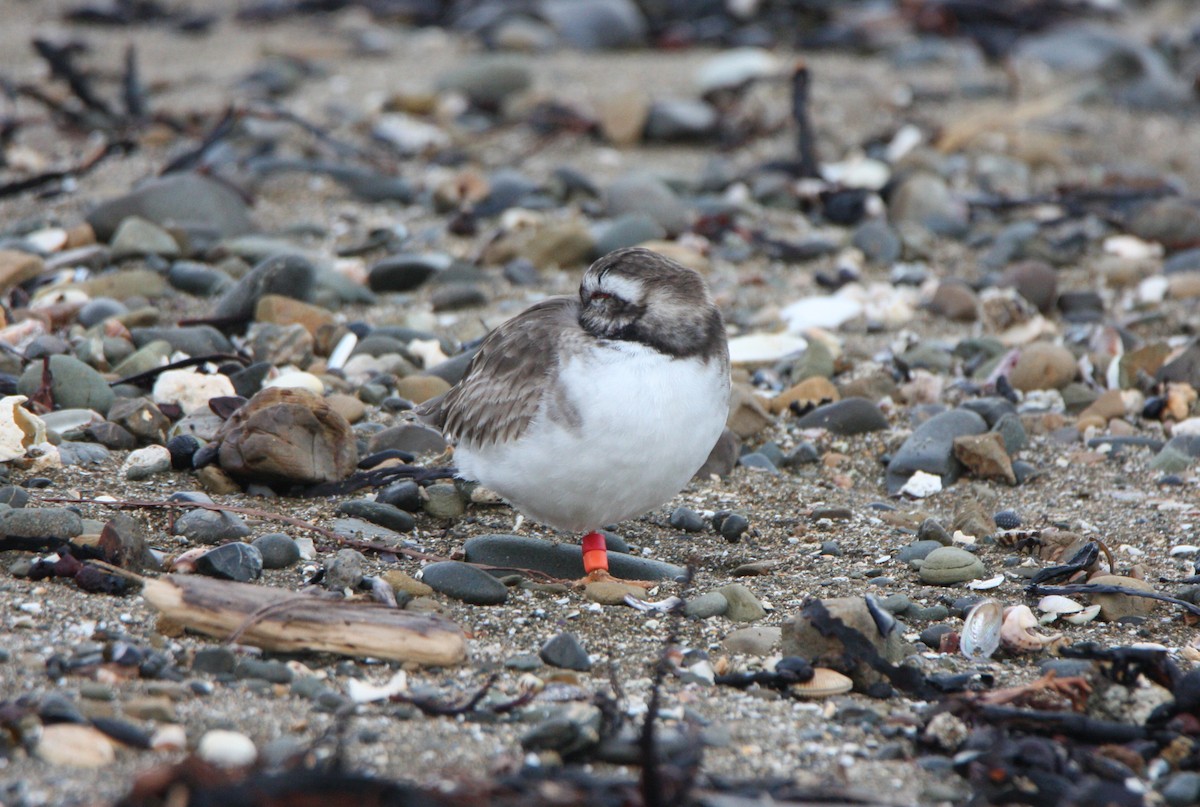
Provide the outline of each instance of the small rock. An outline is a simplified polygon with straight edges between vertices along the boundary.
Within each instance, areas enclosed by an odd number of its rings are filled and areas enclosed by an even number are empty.
[[[387,528],[396,532],[410,532],[415,525],[415,519],[408,512],[386,503],[364,499],[345,501],[338,508],[338,512],[354,517],[360,518]]]
[[[987,575],[987,569],[979,558],[967,551],[956,547],[941,547],[929,553],[925,558],[919,570],[919,575],[922,582],[933,585],[950,585],[982,578]]]
[[[547,664],[554,667],[585,672],[591,669],[592,663],[587,653],[579,642],[575,635],[569,632],[563,632],[548,640],[541,648],[538,656]]]
[[[1064,347],[1038,341],[1023,348],[1008,378],[1009,382],[1014,388],[1023,392],[1034,390],[1061,389],[1074,379],[1077,371],[1075,358],[1071,352]]]
[[[179,245],[167,231],[153,223],[138,216],[131,216],[124,219],[119,225],[110,242],[111,255],[115,260],[150,255],[156,255],[169,258],[178,256],[180,252]]]
[[[746,586],[737,583],[724,586],[717,590],[726,599],[728,606],[724,614],[730,620],[736,622],[752,622],[766,617],[766,612],[759,600]]]
[[[688,508],[680,506],[673,511],[669,519],[669,523],[671,527],[682,530],[686,532],[702,532],[706,527],[706,523],[702,516],[694,511]]]
[[[955,438],[953,442],[954,457],[962,463],[973,476],[983,479],[999,479],[1011,485],[1016,485],[1016,478],[1012,468],[1011,459],[1005,449],[1003,437],[994,431],[979,435],[966,435]]]
[[[887,419],[876,405],[870,401],[860,397],[850,397],[821,406],[803,416],[796,421],[796,426],[801,429],[821,428],[839,435],[847,436],[872,432],[887,429],[889,425]]]
[[[642,587],[613,580],[602,580],[587,583],[584,587],[584,596],[591,601],[610,606],[624,604],[626,595],[630,595],[640,599],[645,597],[646,590]]]
[[[263,556],[255,546],[240,542],[232,542],[208,551],[195,560],[196,572],[220,579],[232,580],[238,582],[247,582],[260,578],[264,567]]]
[[[116,760],[115,746],[107,736],[91,726],[68,723],[59,723],[43,726],[33,751],[34,756],[54,766],[85,768],[103,768],[114,764]]]
[[[204,647],[197,650],[193,658],[191,667],[194,672],[218,675],[233,673],[237,660],[233,651],[226,647]]]
[[[303,300],[308,299],[312,291],[316,269],[308,259],[296,254],[282,254],[267,258],[257,265],[222,295],[213,308],[212,318],[216,319],[243,322],[252,320],[260,300],[267,295],[278,295]]]
[[[64,355],[49,356],[49,369],[51,376],[50,393],[56,405],[64,409],[91,409],[106,415],[114,400],[115,396],[107,381],[93,368],[73,357]],[[42,385],[43,369],[41,361],[28,366],[17,381],[17,392],[28,397],[34,395]]]
[[[365,557],[358,551],[347,547],[338,551],[326,567],[324,584],[329,590],[338,592],[348,589],[353,590],[357,588],[362,581],[364,574]]]
[[[455,485],[448,483],[438,483],[425,488],[427,498],[424,504],[424,511],[435,518],[450,519],[461,517],[466,512],[466,502]]]
[[[131,452],[122,465],[121,472],[126,480],[135,481],[146,479],[157,474],[163,473],[171,469],[171,454],[165,446],[153,445]]]
[[[258,550],[262,558],[262,568],[267,569],[280,569],[289,567],[300,560],[300,549],[298,544],[288,535],[281,533],[269,533],[256,538],[251,545]]]
[[[248,766],[257,759],[258,753],[253,741],[242,733],[228,730],[214,729],[207,732],[201,737],[196,750],[197,755],[206,762],[221,768],[236,768]]]
[[[727,652],[738,654],[765,657],[775,654],[778,650],[782,637],[782,629],[778,627],[753,627],[738,629],[727,635],[721,644]]]
[[[434,590],[445,595],[473,605],[494,605],[503,604],[507,598],[507,588],[496,578],[484,571],[467,563],[452,561],[430,563],[422,569],[421,579]]]
[[[577,545],[559,544],[529,537],[506,535],[484,535],[468,539],[463,547],[468,562],[498,567],[536,569],[552,576],[567,579],[575,579],[584,576],[581,548]],[[671,580],[684,575],[686,570],[678,566],[622,553],[610,542],[608,554],[610,571],[615,577],[631,580]]]
[[[173,532],[186,538],[190,541],[205,544],[218,544],[248,536],[251,530],[241,518],[233,513],[203,509],[197,509],[187,512],[175,520],[173,527]]]
[[[1092,594],[1092,601],[1101,606],[1100,618],[1106,621],[1115,621],[1128,617],[1145,617],[1153,613],[1156,603],[1153,599],[1122,594]],[[1155,592],[1154,586],[1144,580],[1120,575],[1100,575],[1088,579],[1089,583],[1101,585],[1114,585],[1146,592]]]
[[[729,607],[729,601],[721,591],[712,591],[687,600],[682,612],[687,616],[698,619],[705,619],[725,614]]]

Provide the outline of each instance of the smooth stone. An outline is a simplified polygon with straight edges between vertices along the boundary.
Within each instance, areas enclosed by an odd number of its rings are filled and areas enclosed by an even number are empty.
[[[143,347],[136,350],[124,359],[113,368],[113,373],[120,378],[126,378],[151,371],[167,363],[167,359],[173,350],[167,341],[159,340],[147,344]]]
[[[285,662],[250,658],[244,658],[238,661],[233,671],[235,677],[242,680],[253,679],[260,679],[276,684],[290,684],[296,676],[293,671]]]
[[[327,565],[323,582],[326,588],[332,591],[355,590],[362,581],[364,575],[365,559],[361,552],[347,547],[338,551]]]
[[[213,307],[212,318],[243,322],[253,320],[258,302],[266,295],[279,295],[305,301],[311,296],[316,268],[308,259],[298,255],[285,255],[268,257],[257,265],[222,295]]]
[[[903,253],[903,243],[895,231],[883,220],[870,220],[860,225],[855,231],[851,239],[852,245],[863,252],[868,261],[877,264],[888,266],[899,260]]]
[[[91,300],[80,309],[77,315],[77,321],[86,328],[90,328],[111,318],[121,316],[128,312],[127,307],[121,302],[115,299],[102,297]]]
[[[194,357],[233,352],[233,346],[221,332],[209,325],[198,326],[130,328],[130,333],[136,347],[141,348],[153,342],[161,340],[169,344],[172,351],[178,351]]]
[[[396,532],[410,532],[415,525],[415,520],[410,513],[389,504],[364,499],[345,501],[338,508],[337,512],[354,517],[360,518],[387,528]]]
[[[994,431],[979,435],[964,435],[953,440],[954,457],[962,463],[970,474],[976,478],[1001,480],[1011,485],[1016,485],[1016,477],[1002,436]]]
[[[130,452],[121,468],[121,472],[125,479],[132,481],[142,480],[167,471],[171,470],[171,453],[165,446],[153,445]]]
[[[991,431],[1000,435],[1005,451],[1011,456],[1026,447],[1028,443],[1028,436],[1020,417],[1013,413],[1006,413],[992,427]]]
[[[494,605],[503,604],[507,598],[507,589],[504,584],[488,573],[469,564],[456,561],[443,561],[429,564],[422,569],[421,580],[437,592],[472,605]]]
[[[723,616],[735,622],[752,622],[766,617],[766,612],[757,597],[745,585],[734,583],[722,587],[716,590],[726,599],[728,606]]]
[[[1145,617],[1153,613],[1157,602],[1153,599],[1122,594],[1096,594],[1091,596],[1092,601],[1100,606],[1100,619],[1107,621],[1115,621],[1129,617]],[[1105,585],[1115,585],[1146,592],[1155,592],[1154,586],[1145,580],[1119,575],[1099,575],[1089,579],[1087,583]]]
[[[399,570],[391,570],[382,574],[382,579],[390,586],[397,595],[405,595],[409,597],[429,597],[434,591],[432,587]]]
[[[950,585],[982,578],[987,575],[987,570],[982,561],[972,553],[957,547],[947,547],[943,546],[932,551],[924,559],[919,571],[919,576],[922,582],[933,585]]]
[[[1028,345],[1022,349],[1014,366],[1008,377],[1009,382],[1015,389],[1025,392],[1034,390],[1061,389],[1073,380],[1078,370],[1075,358],[1071,351],[1064,347],[1043,342]]]
[[[111,406],[107,416],[109,421],[123,427],[138,438],[148,442],[160,442],[171,426],[171,420],[164,415],[156,404],[145,398],[135,399],[117,399]]]
[[[733,512],[731,513],[718,514],[713,517],[714,525],[718,531],[728,542],[735,543],[739,541],[744,533],[749,529],[750,523],[747,517],[739,513]]]
[[[196,749],[196,755],[205,762],[220,768],[242,768],[251,764],[257,759],[258,751],[253,741],[243,733],[229,730],[214,729],[208,731],[201,737]]]
[[[449,519],[457,518],[465,514],[467,502],[453,483],[439,483],[426,487],[425,492],[427,497],[423,504],[424,512],[436,518]]]
[[[107,381],[93,368],[73,357],[62,355],[56,355],[49,358],[49,367],[52,378],[51,394],[56,404],[62,408],[92,409],[104,415],[116,398]],[[42,386],[43,365],[39,362],[27,367],[17,382],[17,390],[21,395],[32,396]]]
[[[488,301],[487,293],[475,283],[448,283],[437,288],[430,296],[431,309],[436,313],[454,311],[486,305]]]
[[[908,563],[915,560],[923,560],[933,551],[946,545],[936,540],[920,540],[904,547],[896,553],[895,560],[902,562]]]
[[[722,647],[730,653],[760,657],[767,657],[777,652],[782,638],[782,629],[778,627],[751,627],[737,629],[728,634],[722,641]]]
[[[495,567],[518,569],[523,568],[535,569],[555,577],[566,579],[580,579],[584,574],[581,548],[577,545],[559,544],[528,537],[496,534],[472,537],[466,541],[463,548],[467,561]],[[618,552],[610,548],[608,554],[610,572],[613,576],[631,580],[673,580],[687,573],[682,567]]]
[[[122,221],[136,214],[159,225],[206,231],[221,237],[239,235],[253,230],[247,205],[237,193],[223,183],[196,173],[187,172],[170,174],[144,182],[128,194],[102,203],[86,217],[100,241],[109,241]]]
[[[591,256],[598,258],[618,249],[640,245],[647,242],[665,238],[667,234],[663,227],[653,218],[646,213],[624,215],[598,227],[594,234],[594,243]]]
[[[707,524],[704,518],[698,513],[688,508],[680,506],[673,511],[669,519],[670,526],[676,529],[680,529],[686,532],[700,532],[706,529]]]
[[[287,568],[299,561],[301,557],[299,545],[288,535],[281,533],[269,533],[258,537],[252,542],[252,546],[258,550],[262,559],[262,568],[271,570]]]
[[[900,181],[891,194],[888,207],[889,218],[895,224],[912,223],[921,225],[936,234],[957,237],[965,232],[968,221],[968,210],[963,200],[957,199],[943,178],[927,171],[917,171]]]
[[[177,470],[184,470],[193,468],[192,459],[196,452],[202,447],[200,442],[195,436],[188,434],[180,434],[169,439],[166,446],[170,454],[172,467]]]
[[[109,459],[110,453],[107,448],[96,443],[78,442],[65,442],[58,445],[59,456],[64,466],[101,465]]]
[[[373,292],[409,292],[419,287],[435,275],[448,269],[453,262],[452,256],[442,253],[403,253],[387,256],[372,265],[368,273],[368,285]]]
[[[675,235],[683,231],[689,225],[691,214],[687,207],[671,189],[661,180],[641,174],[632,174],[621,178],[610,184],[605,194],[607,213],[615,218],[627,215],[638,214],[649,216],[670,235]]]
[[[9,249],[0,249],[0,291],[6,292],[13,287],[25,283],[41,274],[45,266],[43,259],[37,255],[25,251]]]
[[[856,397],[851,397],[821,406],[803,416],[796,421],[796,426],[801,429],[822,428],[832,433],[846,436],[888,429],[889,424],[879,407],[867,399]]]
[[[647,23],[642,11],[633,0],[541,0],[536,5],[539,17],[549,23],[563,41],[574,47],[587,50],[632,48],[644,44],[647,33]]]
[[[202,647],[197,650],[192,660],[191,668],[194,672],[218,675],[232,673],[237,663],[237,658],[233,651],[227,647],[221,646],[217,647]]]
[[[1054,268],[1044,261],[1030,260],[1011,265],[1004,271],[999,285],[1015,288],[1018,293],[1042,313],[1047,313],[1054,307],[1058,297],[1057,288],[1057,274]]]
[[[984,419],[974,412],[963,409],[957,409],[935,415],[920,426],[908,437],[890,461],[887,472],[888,493],[896,496],[912,474],[919,471],[940,476],[944,486],[953,483],[961,471],[961,467],[953,455],[953,442],[956,437],[983,433],[988,428]]]
[[[533,80],[530,70],[524,63],[510,58],[490,56],[471,59],[452,70],[442,74],[435,80],[438,91],[450,91],[462,93],[474,104],[488,108],[496,108],[512,96],[529,88]]]
[[[402,480],[385,487],[376,494],[376,502],[397,507],[410,513],[420,512],[422,505],[421,490],[419,485],[413,480]]]
[[[799,656],[808,660],[815,666],[830,667],[851,677],[857,690],[863,690],[885,679],[856,654],[850,652],[836,636],[827,636],[815,622],[806,607],[783,623],[781,648],[783,656]],[[864,597],[841,597],[819,601],[831,618],[837,619],[871,643],[877,653],[893,664],[901,662],[912,649],[903,638],[901,630],[890,630],[885,634],[881,632],[870,607]]]
[[[959,408],[975,412],[983,417],[988,427],[994,429],[1001,419],[1006,415],[1017,415],[1017,410],[1013,403],[1004,398],[998,397],[986,397],[963,402]]]
[[[235,283],[234,279],[228,274],[220,269],[203,264],[187,261],[175,261],[166,273],[167,282],[177,290],[199,297],[210,297],[223,293]]]
[[[65,508],[19,508],[4,510],[0,515],[0,534],[9,538],[42,539],[54,538],[72,539],[82,534],[85,528],[81,516],[73,510]]]
[[[1200,803],[1200,773],[1192,771],[1183,771],[1171,775],[1160,787],[1160,793],[1163,800],[1169,807],[1189,807]]]
[[[978,296],[963,280],[951,279],[940,283],[929,302],[928,307],[931,312],[946,319],[957,322],[973,322],[978,318],[979,304]]]
[[[648,141],[671,142],[702,140],[714,136],[719,120],[717,110],[703,100],[695,99],[661,99],[651,103],[644,127],[644,136]]]
[[[447,449],[447,444],[444,438],[438,431],[418,424],[407,423],[388,428],[372,436],[368,443],[368,452],[372,454],[388,450],[397,450],[416,455],[429,454],[439,454]]]
[[[97,769],[110,767],[116,760],[115,744],[105,734],[90,726],[71,723],[56,723],[43,726],[32,749],[33,756],[53,766]]]
[[[5,504],[12,508],[22,508],[26,506],[30,499],[30,494],[26,489],[15,485],[5,485],[0,487],[0,504]]]
[[[712,591],[701,595],[687,599],[682,612],[687,616],[696,619],[705,619],[725,614],[729,607],[729,601],[724,594],[719,591]]]
[[[110,240],[110,250],[114,260],[151,255],[156,255],[169,258],[178,256],[180,252],[179,244],[165,229],[139,216],[129,216],[122,221]]]
[[[613,580],[601,580],[587,583],[584,587],[584,595],[587,599],[600,604],[613,606],[625,604],[625,596],[632,596],[641,599],[645,596],[646,590],[642,587]]]
[[[450,389],[451,385],[441,378],[430,375],[412,375],[398,380],[395,388],[396,394],[416,404],[422,403],[446,392]]]
[[[539,657],[548,665],[559,668],[585,672],[591,669],[592,663],[587,653],[575,635],[569,632],[563,632],[545,642],[539,651]]]
[[[190,541],[206,544],[217,544],[246,537],[250,534],[250,529],[240,517],[233,513],[201,509],[195,509],[185,513],[174,521],[173,530],[174,534],[182,535]]]
[[[241,582],[247,582],[260,578],[263,570],[263,558],[257,548],[252,545],[240,542],[230,542],[205,553],[195,560],[195,565],[197,572],[216,578]]]

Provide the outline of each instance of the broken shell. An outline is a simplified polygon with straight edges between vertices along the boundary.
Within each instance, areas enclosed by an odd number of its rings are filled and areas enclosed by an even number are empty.
[[[1075,613],[1062,616],[1065,621],[1075,625],[1081,625],[1093,620],[1097,617],[1101,610],[1101,606],[1097,604],[1086,607]]]
[[[999,646],[1001,629],[1003,621],[1003,606],[995,599],[985,599],[972,607],[965,617],[960,639],[960,646],[964,655],[971,660],[978,661],[989,658]]]
[[[850,678],[838,672],[828,668],[816,667],[814,671],[813,678],[806,682],[792,685],[789,690],[794,695],[805,698],[822,698],[847,692],[852,689],[853,683]]]
[[[1083,605],[1067,597],[1060,595],[1047,595],[1038,602],[1037,607],[1039,611],[1057,614],[1059,615],[1076,613],[1085,609]]]
[[[7,461],[24,456],[30,447],[46,441],[46,428],[42,419],[20,406],[28,400],[24,395],[0,397],[0,461]]]
[[[631,594],[626,594],[624,600],[626,604],[638,610],[645,612],[655,612],[666,613],[673,612],[683,606],[683,600],[676,596],[669,597],[663,600],[653,602],[640,599]]]
[[[978,580],[968,583],[966,587],[973,590],[989,590],[998,587],[1003,583],[1004,577],[1001,573],[990,578],[982,580]]]
[[[1037,618],[1028,606],[1021,605],[1011,607],[1005,610],[1003,622],[1000,631],[1000,640],[1004,647],[1013,652],[1038,652],[1051,643],[1059,639],[1061,635],[1048,636],[1034,632],[1032,629],[1038,625]]]

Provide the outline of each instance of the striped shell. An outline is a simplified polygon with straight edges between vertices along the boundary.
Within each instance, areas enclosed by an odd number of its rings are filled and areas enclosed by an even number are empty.
[[[789,690],[795,696],[805,698],[822,698],[845,693],[852,689],[853,683],[850,678],[829,668],[817,667],[814,671],[813,678],[806,682],[792,685]]]
[[[998,649],[1000,641],[1000,632],[1003,621],[1003,606],[995,599],[985,599],[973,606],[965,617],[960,639],[960,648],[965,656],[974,661],[981,661],[989,658]]]

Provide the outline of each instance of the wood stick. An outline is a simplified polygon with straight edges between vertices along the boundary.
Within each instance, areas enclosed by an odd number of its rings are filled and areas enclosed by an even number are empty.
[[[171,620],[193,630],[224,640],[235,634],[240,642],[277,652],[328,652],[355,657],[371,657],[426,665],[453,666],[466,659],[466,637],[459,626],[442,615],[398,610],[377,604],[324,599],[270,587],[193,576],[172,574],[155,579],[143,579],[143,597]]]

